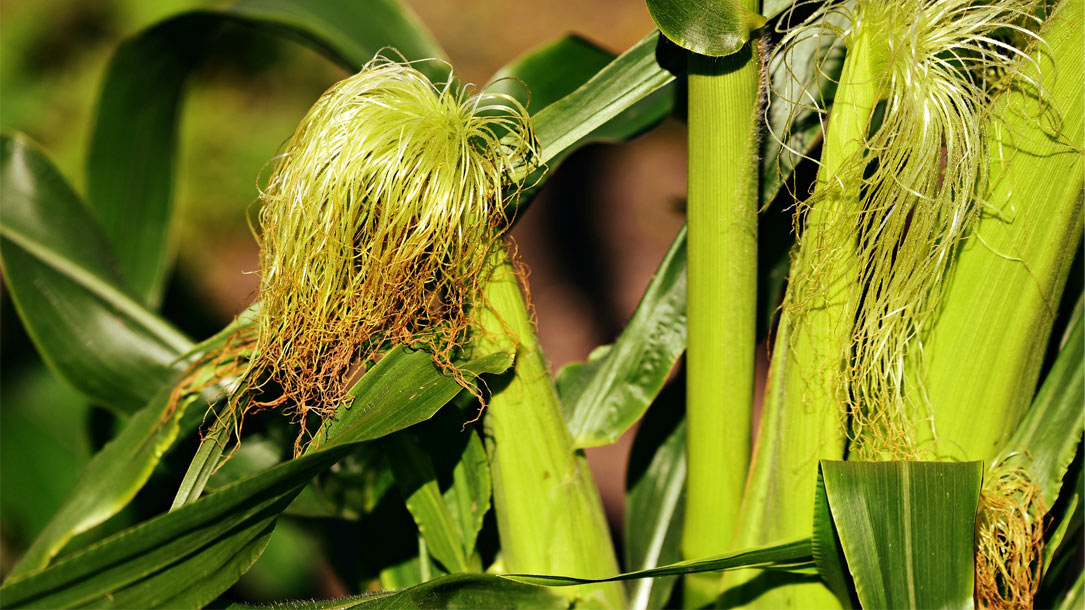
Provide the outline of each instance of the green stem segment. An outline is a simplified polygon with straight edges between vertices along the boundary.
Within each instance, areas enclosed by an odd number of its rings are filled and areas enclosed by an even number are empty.
[[[755,41],[731,57],[715,58],[690,54],[688,86],[688,267],[687,432],[688,474],[686,513],[682,547],[686,558],[697,558],[729,551],[749,463],[756,341],[758,170],[758,139],[760,80],[760,49]],[[687,577],[686,606],[715,600],[719,578],[712,574]]]
[[[596,578],[618,574],[618,567],[602,505],[584,454],[573,449],[572,441],[516,275],[505,251],[495,256],[494,271],[484,292],[489,306],[481,316],[482,335],[477,346],[483,353],[516,348],[515,371],[488,381],[492,396],[486,410],[485,422],[494,488],[494,502],[505,568],[509,572],[565,575]],[[617,609],[627,606],[621,583],[605,583],[574,587],[561,591],[590,605]]]

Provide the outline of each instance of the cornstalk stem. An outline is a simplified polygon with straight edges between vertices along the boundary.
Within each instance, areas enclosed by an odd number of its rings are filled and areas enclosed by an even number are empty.
[[[734,55],[722,59],[689,54],[688,151],[688,251],[687,438],[688,474],[686,513],[682,547],[687,559],[728,552],[749,464],[755,364],[757,271],[758,145],[760,70],[760,48],[755,40]],[[686,605],[696,607],[715,599],[720,579],[711,575],[686,579]]]

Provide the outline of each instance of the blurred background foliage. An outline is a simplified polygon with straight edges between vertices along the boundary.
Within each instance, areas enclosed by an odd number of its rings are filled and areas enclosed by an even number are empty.
[[[304,47],[235,26],[223,30],[188,84],[181,125],[174,227],[175,268],[163,306],[165,315],[192,337],[203,338],[218,330],[249,303],[256,289],[257,248],[250,231],[261,172],[318,94],[347,73]],[[512,233],[531,272],[531,289],[543,347],[554,370],[569,361],[585,359],[595,346],[612,341],[634,309],[657,264],[682,222],[686,173],[684,127],[670,118],[661,128],[624,147],[592,145],[568,158]],[[5,0],[0,6],[0,128],[23,131],[40,144],[75,188],[85,193],[84,161],[98,89],[110,56],[121,40],[168,16],[209,4],[192,0]],[[9,298],[0,290],[0,574],[5,574],[60,504],[90,456],[113,435],[117,421],[103,409],[86,404],[45,370],[16,317]],[[643,2],[631,0],[560,0],[543,5],[486,1],[407,0],[449,54],[457,71],[469,82],[484,83],[499,67],[530,49],[573,31],[617,53],[630,46],[653,27]],[[283,518],[261,562],[236,586],[232,595],[254,601],[318,595],[344,595],[373,575],[358,554],[387,532],[370,530],[365,521]],[[614,445],[588,450],[612,525],[620,524],[625,465],[631,439],[631,433]],[[90,536],[101,536],[162,507],[174,490],[152,482],[131,507]],[[185,464],[165,463],[156,478],[171,482]],[[341,548],[326,558],[320,548]]]

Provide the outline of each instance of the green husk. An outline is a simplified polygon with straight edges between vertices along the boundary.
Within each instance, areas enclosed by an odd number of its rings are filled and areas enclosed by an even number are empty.
[[[793,276],[792,316],[819,309],[837,281],[846,281],[856,316],[839,319],[841,329],[851,326],[842,368],[825,371],[849,420],[851,451],[860,458],[916,458],[929,454],[912,435],[913,421],[930,417],[926,403],[905,401],[905,360],[910,352],[923,349],[920,336],[937,310],[946,273],[961,240],[978,217],[983,204],[974,197],[986,179],[987,118],[996,92],[1009,83],[1033,78],[1020,66],[1025,53],[1014,46],[1032,41],[1036,0],[1009,0],[988,4],[964,0],[916,0],[892,3],[869,1],[831,5],[826,11],[842,14],[850,25],[849,55],[863,53],[870,64],[867,80],[841,83],[815,192],[802,206],[807,223],[799,237],[811,271]],[[855,86],[872,89],[875,106],[840,106]],[[858,122],[847,140],[839,140],[833,133],[839,121]],[[842,141],[849,149],[836,156],[832,140]],[[834,213],[815,222],[815,215],[828,208]]]
[[[1030,607],[1039,579],[1044,513],[1055,502],[1047,472],[1034,472],[1032,456],[1013,445],[1012,437],[1033,399],[1058,305],[1082,232],[1082,188],[1085,169],[1083,110],[1085,103],[1085,44],[1082,0],[1064,0],[1054,11],[1041,32],[1044,43],[1035,47],[1027,64],[1034,73],[1031,79],[1020,79],[996,100],[987,125],[989,176],[983,192],[984,212],[955,263],[940,311],[925,339],[926,349],[908,364],[922,382],[913,387],[932,408],[932,421],[917,428],[916,437],[929,439],[941,455],[955,459],[982,459],[989,463],[977,528],[977,601],[982,607]]]
[[[987,183],[989,117],[999,91],[1036,83],[1034,65],[1022,49],[1035,39],[1034,0],[1009,0],[987,4],[964,0],[915,0],[894,3],[871,1],[829,3],[784,38],[782,50],[831,26],[847,41],[848,51],[825,138],[818,179],[813,194],[799,206],[799,243],[776,345],[760,439],[754,461],[740,532],[771,529],[774,536],[792,535],[810,519],[794,498],[783,510],[800,513],[792,520],[759,513],[792,495],[788,488],[813,489],[815,457],[833,457],[833,434],[848,434],[850,459],[913,459],[939,456],[936,446],[915,430],[932,422],[931,407],[922,394],[923,373],[907,366],[923,349],[922,340],[939,310],[947,273],[962,240],[978,219],[985,203],[977,197]],[[773,481],[773,473],[784,473],[785,481]],[[783,597],[766,603],[791,603]]]
[[[562,574],[587,578],[604,578],[618,574],[618,565],[599,495],[583,452],[575,449],[541,348],[511,260],[505,252],[495,252],[486,277],[486,306],[481,315],[479,333],[473,348],[485,353],[501,350],[516,351],[515,371],[487,382],[491,395],[485,413],[486,440],[491,467],[495,511],[505,571],[538,574]],[[561,591],[581,606],[617,609],[627,606],[623,586],[613,582],[572,587]]]

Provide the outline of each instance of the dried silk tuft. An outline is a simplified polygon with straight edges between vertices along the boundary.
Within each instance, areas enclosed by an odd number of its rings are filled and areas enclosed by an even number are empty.
[[[1047,510],[1039,489],[1030,478],[1027,468],[1005,461],[998,461],[985,474],[976,526],[975,595],[978,607],[1023,610],[1033,608],[1033,599],[1040,582],[1043,541],[1043,518]]]

